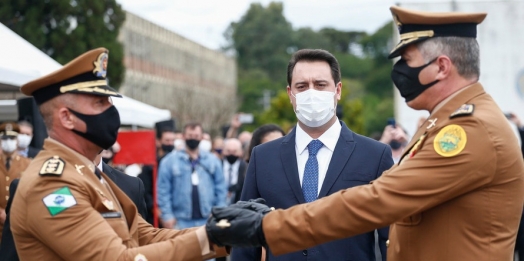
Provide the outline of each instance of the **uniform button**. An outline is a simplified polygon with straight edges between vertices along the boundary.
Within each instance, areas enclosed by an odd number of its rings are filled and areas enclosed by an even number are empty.
[[[307,250],[303,250],[302,253],[305,257],[306,256],[308,255],[308,251]]]
[[[6,186],[6,191],[9,191],[9,186]]]
[[[5,196],[5,199],[8,200],[9,198],[9,196]]]
[[[389,247],[390,241],[388,239],[386,242],[386,247]]]
[[[7,175],[6,177],[6,181],[9,181],[10,179]]]

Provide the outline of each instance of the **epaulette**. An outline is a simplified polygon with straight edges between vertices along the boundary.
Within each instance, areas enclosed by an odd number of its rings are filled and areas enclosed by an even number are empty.
[[[463,104],[448,117],[451,119],[456,117],[472,115],[474,111],[474,105],[472,104]]]
[[[64,170],[65,166],[65,161],[60,158],[60,157],[56,155],[52,157],[45,161],[39,173],[39,175],[43,176],[46,175],[50,175],[61,176]]]

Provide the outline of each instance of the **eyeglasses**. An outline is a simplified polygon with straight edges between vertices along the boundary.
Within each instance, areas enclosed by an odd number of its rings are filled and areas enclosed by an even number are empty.
[[[1,136],[1,140],[13,140],[17,139],[17,136],[6,135],[2,135],[4,136]]]

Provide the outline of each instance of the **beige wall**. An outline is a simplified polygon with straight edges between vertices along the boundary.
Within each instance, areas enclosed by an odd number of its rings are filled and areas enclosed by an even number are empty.
[[[126,21],[121,29],[119,39],[124,45],[124,64],[126,68],[125,78],[120,90],[123,94],[135,99],[163,109],[169,109],[177,122],[177,128],[181,127],[180,123],[194,120],[202,122],[206,129],[217,130],[221,124],[226,123],[231,115],[236,109],[237,68],[235,59],[227,56],[220,52],[206,48],[158,25],[154,24],[131,13],[126,12]]]

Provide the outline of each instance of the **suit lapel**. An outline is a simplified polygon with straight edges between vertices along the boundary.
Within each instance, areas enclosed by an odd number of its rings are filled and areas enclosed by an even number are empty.
[[[305,203],[305,201],[300,184],[299,176],[298,174],[297,159],[295,147],[296,126],[291,133],[285,137],[282,142],[280,151],[281,155],[282,166],[284,167],[284,171],[288,181],[295,195],[297,200],[300,204]]]
[[[340,123],[342,126],[340,135],[327,170],[326,176],[322,185],[318,198],[326,196],[342,172],[354,150],[356,144],[353,138],[353,133],[341,120]]]

